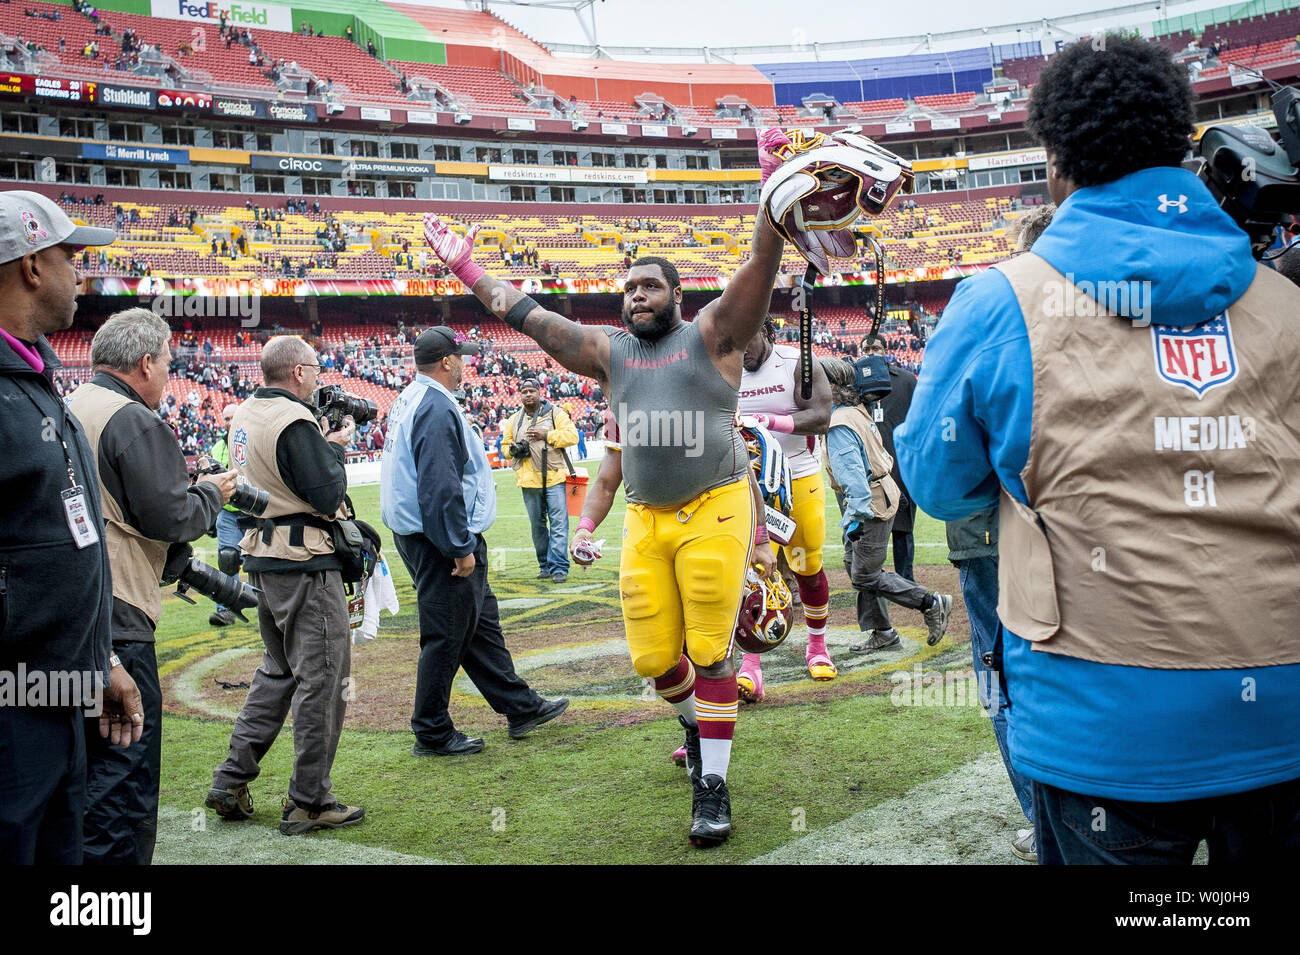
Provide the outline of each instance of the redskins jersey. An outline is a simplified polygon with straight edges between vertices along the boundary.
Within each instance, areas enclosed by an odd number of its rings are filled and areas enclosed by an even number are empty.
[[[759,413],[792,415],[800,410],[795,402],[796,376],[799,358],[798,347],[775,343],[766,361],[754,373],[744,369],[739,392],[739,407],[742,415]],[[818,438],[814,435],[775,434],[777,440],[788,459],[792,480],[820,473],[821,466],[818,454]]]

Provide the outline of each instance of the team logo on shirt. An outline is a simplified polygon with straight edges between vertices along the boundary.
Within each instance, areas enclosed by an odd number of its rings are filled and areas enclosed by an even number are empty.
[[[1156,325],[1151,326],[1157,373],[1172,385],[1188,387],[1200,398],[1210,389],[1230,382],[1237,376],[1238,368],[1228,315],[1226,311],[1200,325],[1188,328]]]
[[[239,467],[245,466],[247,459],[247,433],[245,428],[237,428],[232,431],[230,450],[232,461]]]

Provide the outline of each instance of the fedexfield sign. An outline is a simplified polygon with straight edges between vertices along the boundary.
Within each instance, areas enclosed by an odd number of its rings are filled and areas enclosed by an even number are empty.
[[[254,29],[258,28],[288,32],[293,32],[291,8],[272,4],[208,0],[151,0],[151,14],[156,17],[199,23],[218,27],[223,11],[229,24],[237,27]]]

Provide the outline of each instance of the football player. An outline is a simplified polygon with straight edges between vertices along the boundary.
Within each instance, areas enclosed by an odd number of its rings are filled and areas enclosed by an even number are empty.
[[[768,314],[774,280],[780,267],[784,241],[763,215],[756,216],[750,257],[733,275],[715,307],[690,324],[681,319],[682,286],[674,264],[656,255],[637,258],[625,276],[621,327],[582,325],[546,309],[509,283],[489,277],[472,259],[474,231],[462,237],[431,213],[425,216],[425,235],[437,256],[492,314],[536,341],[548,355],[569,370],[595,379],[608,397],[623,441],[623,474],[628,502],[621,555],[620,586],[625,631],[634,665],[683,716],[694,716],[701,734],[701,776],[694,781],[690,840],[698,846],[720,845],[731,833],[730,795],[725,782],[739,701],[730,649],[753,548],[766,534],[754,520],[744,447],[732,421],[742,374],[743,351]],[[760,164],[768,175],[782,163],[771,151],[790,142],[779,130],[768,130],[760,138]]]

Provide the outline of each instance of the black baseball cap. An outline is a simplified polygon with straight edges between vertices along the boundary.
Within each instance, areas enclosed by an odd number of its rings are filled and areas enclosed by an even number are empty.
[[[467,340],[462,342],[457,341],[454,332],[445,326],[434,326],[421,333],[414,342],[414,358],[417,366],[430,365],[452,354],[467,356],[476,354],[480,348],[477,342]]]

